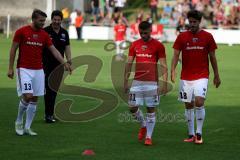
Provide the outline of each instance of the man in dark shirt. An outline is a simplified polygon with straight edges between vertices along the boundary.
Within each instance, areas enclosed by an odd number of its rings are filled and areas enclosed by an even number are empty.
[[[51,52],[47,49],[45,49],[43,53],[43,64],[45,75],[45,87],[46,93],[44,97],[45,105],[45,119],[47,123],[54,123],[55,121],[54,116],[53,118],[55,101],[57,95],[57,91],[60,85],[62,78],[64,70],[63,66],[58,72],[57,77],[54,78],[54,84],[52,84],[52,81],[49,80],[49,77],[52,72],[56,67],[60,65],[60,64],[53,55],[48,53]],[[61,24],[63,17],[62,11],[56,10],[54,12],[53,10],[51,17],[52,23],[44,29],[49,35],[51,38],[53,43],[56,48],[61,54],[64,58],[64,53],[65,55],[68,63],[71,64],[71,52],[70,47],[69,36],[67,31],[61,27]],[[51,82],[51,85],[50,84],[49,82]]]

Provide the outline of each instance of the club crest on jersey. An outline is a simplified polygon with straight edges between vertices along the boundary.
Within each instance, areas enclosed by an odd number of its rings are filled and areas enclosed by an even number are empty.
[[[192,42],[196,43],[197,41],[198,43],[198,38],[192,38]]]
[[[65,38],[67,36],[64,34],[65,33],[61,34],[62,38]]]
[[[147,47],[146,45],[142,45],[141,49],[143,50],[141,51],[146,51]]]
[[[36,39],[38,38],[38,34],[33,34],[33,38]]]

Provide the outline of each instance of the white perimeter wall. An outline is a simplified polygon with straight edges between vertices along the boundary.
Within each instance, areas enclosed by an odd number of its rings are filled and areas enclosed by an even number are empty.
[[[82,37],[83,39],[92,40],[113,40],[113,29],[112,27],[96,26],[84,26],[82,30]],[[228,45],[236,44],[240,44],[240,30],[227,30],[219,29],[215,30],[211,29],[206,29],[206,31],[211,32],[216,42],[220,44],[230,44]],[[175,41],[176,37],[175,33],[175,29],[164,29],[164,38],[162,38],[166,41],[171,42]],[[69,31],[70,40],[71,39],[76,39],[77,37],[76,30],[74,26],[70,26]],[[129,28],[127,31],[127,37],[129,37]]]

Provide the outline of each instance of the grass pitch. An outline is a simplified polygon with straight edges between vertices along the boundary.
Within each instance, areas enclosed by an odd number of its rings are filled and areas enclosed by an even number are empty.
[[[158,120],[153,135],[153,146],[147,147],[137,141],[137,134],[139,125],[131,119],[128,113],[127,104],[121,100],[113,86],[111,79],[111,64],[114,51],[109,52],[105,51],[103,46],[108,42],[104,41],[90,41],[86,43],[73,40],[71,43],[72,52],[74,57],[86,55],[91,55],[96,57],[102,61],[102,67],[95,81],[90,83],[83,80],[87,67],[83,65],[74,71],[72,76],[67,77],[66,83],[76,86],[83,86],[96,89],[110,93],[118,100],[118,105],[112,112],[100,118],[89,122],[73,123],[60,122],[53,124],[46,124],[43,119],[44,117],[44,111],[43,98],[40,98],[36,116],[34,121],[32,127],[39,135],[36,137],[24,136],[20,137],[15,135],[14,126],[19,101],[16,92],[16,80],[11,80],[7,78],[8,60],[11,41],[0,36],[0,94],[1,98],[0,127],[0,135],[1,139],[0,146],[0,160],[22,160],[26,159],[39,160],[80,160],[84,159],[111,160],[149,160],[202,160],[204,159],[211,160],[239,159],[240,153],[240,126],[240,99],[239,97],[240,93],[239,74],[240,68],[239,61],[240,57],[239,53],[240,45],[229,47],[225,45],[219,45],[217,52],[217,57],[222,84],[218,90],[214,88],[212,82],[212,73],[210,76],[209,87],[206,104],[206,117],[203,131],[204,145],[187,144],[182,142],[187,133],[186,125],[183,119],[184,108],[182,103],[177,102],[178,84],[173,84],[173,88],[166,97],[161,97],[161,103],[158,109]],[[74,95],[58,94],[57,103],[67,98],[74,100],[71,110],[74,112],[83,112],[96,107],[102,101],[91,98]],[[171,43],[165,43],[169,68],[172,55]],[[86,149],[92,149],[97,154],[94,156],[82,156],[81,153]]]

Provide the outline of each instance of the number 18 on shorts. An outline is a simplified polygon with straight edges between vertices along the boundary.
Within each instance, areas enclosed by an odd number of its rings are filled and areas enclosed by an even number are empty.
[[[201,97],[206,98],[207,92],[208,83],[208,79],[204,78],[203,79],[193,80],[194,81],[181,80],[180,83],[180,87],[178,100],[179,100],[183,102],[190,102],[195,100],[195,97]]]

